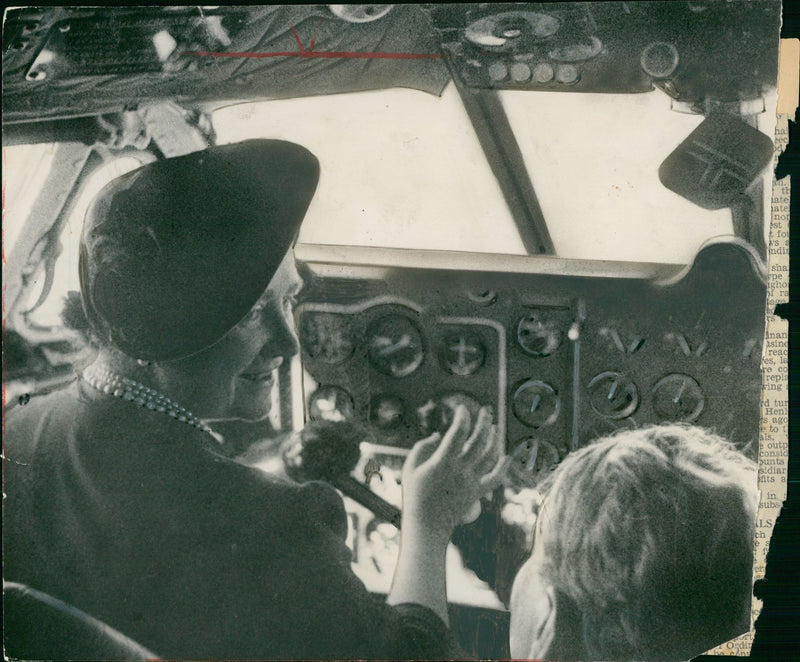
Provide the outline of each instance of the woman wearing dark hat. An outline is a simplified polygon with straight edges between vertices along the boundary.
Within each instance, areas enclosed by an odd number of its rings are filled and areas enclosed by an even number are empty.
[[[498,485],[504,467],[488,412],[483,411],[470,434],[467,413],[461,409],[448,433],[421,441],[410,454],[404,473],[403,544],[389,603],[374,599],[351,571],[343,504],[335,490],[321,483],[295,484],[234,462],[220,453],[219,436],[204,421],[229,418],[262,419],[268,414],[273,371],[298,350],[290,309],[302,284],[289,251],[318,182],[318,161],[303,147],[280,141],[249,141],[150,164],[114,181],[103,190],[87,214],[80,255],[81,288],[85,311],[99,348],[97,361],[68,389],[32,400],[8,417],[6,435],[5,577],[50,594],[98,618],[166,658],[441,658],[451,656],[444,582],[444,552],[454,526],[481,495]]]

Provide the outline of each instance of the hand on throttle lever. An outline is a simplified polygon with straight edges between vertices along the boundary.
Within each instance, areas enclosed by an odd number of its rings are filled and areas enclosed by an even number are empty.
[[[457,524],[474,521],[480,514],[480,497],[501,485],[508,465],[487,408],[481,409],[475,427],[470,435],[470,414],[464,406],[458,405],[452,423],[443,436],[437,433],[417,443],[407,458],[403,472],[404,508],[412,508],[401,520],[422,527],[426,535],[437,534],[449,538]],[[323,480],[329,482],[346,494],[371,510],[380,518],[400,527],[401,515],[397,508],[387,503],[349,475],[359,460],[359,443],[365,436],[365,431],[352,423],[316,422],[290,438],[283,450],[283,458],[288,475],[296,480]]]

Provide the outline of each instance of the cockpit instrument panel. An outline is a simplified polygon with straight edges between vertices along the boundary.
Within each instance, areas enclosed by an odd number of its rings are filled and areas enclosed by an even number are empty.
[[[305,374],[306,412],[312,418],[356,421],[366,426],[377,444],[407,448],[425,435],[448,428],[454,405],[463,403],[474,416],[481,405],[490,405],[515,463],[514,472],[520,485],[532,485],[570,452],[618,429],[664,422],[695,424],[715,429],[752,454],[756,452],[760,397],[760,359],[764,320],[765,286],[759,260],[741,243],[710,243],[698,255],[693,265],[660,281],[634,272],[608,275],[601,263],[578,271],[563,260],[545,257],[546,272],[510,272],[498,262],[496,271],[440,268],[430,259],[427,266],[355,267],[351,280],[340,277],[349,268],[306,259],[307,286],[297,312]],[[736,289],[721,285],[738,282]]]
[[[777,56],[777,41],[773,37],[781,23],[779,6],[761,2],[664,2],[640,3],[615,2],[479,3],[461,5],[457,12],[448,4],[426,6],[455,78],[467,88],[575,92],[628,93],[646,92],[657,86],[677,100],[694,103],[706,97],[729,101],[759,98],[761,85],[774,83],[769,63]]]
[[[383,293],[356,303],[304,302],[298,308],[300,335],[304,364],[318,385],[310,397],[314,404],[320,391],[324,394],[337,387],[339,406],[323,411],[313,407],[309,408],[310,417],[334,420],[356,419],[368,425],[383,444],[409,447],[422,436],[447,429],[454,405],[462,403],[475,415],[482,404],[490,404],[499,411],[504,411],[505,394],[501,379],[505,372],[505,329],[495,321],[486,317],[441,315],[421,303]]]

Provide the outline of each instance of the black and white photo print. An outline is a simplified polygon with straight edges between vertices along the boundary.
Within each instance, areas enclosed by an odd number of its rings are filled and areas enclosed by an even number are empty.
[[[765,329],[781,6],[778,0],[227,6],[27,7],[6,10],[3,27],[3,110],[4,650],[9,659],[172,660],[370,659],[687,660],[752,631],[764,350],[781,346]]]

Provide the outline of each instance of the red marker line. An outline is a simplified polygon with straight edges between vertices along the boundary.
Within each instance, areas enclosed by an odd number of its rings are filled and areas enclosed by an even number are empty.
[[[330,59],[403,59],[440,59],[442,54],[420,53],[365,52],[314,52],[303,49],[302,51],[272,52],[219,52],[197,51],[181,52],[180,56],[190,56],[224,58],[245,58],[258,59],[274,57],[325,58]]]
[[[305,53],[306,52],[301,40],[294,26],[290,26],[290,28],[294,36],[299,48],[301,53]]]
[[[322,22],[321,18],[315,27],[313,36],[309,46],[309,52],[314,50],[313,49],[316,41],[316,37],[317,31]]]

